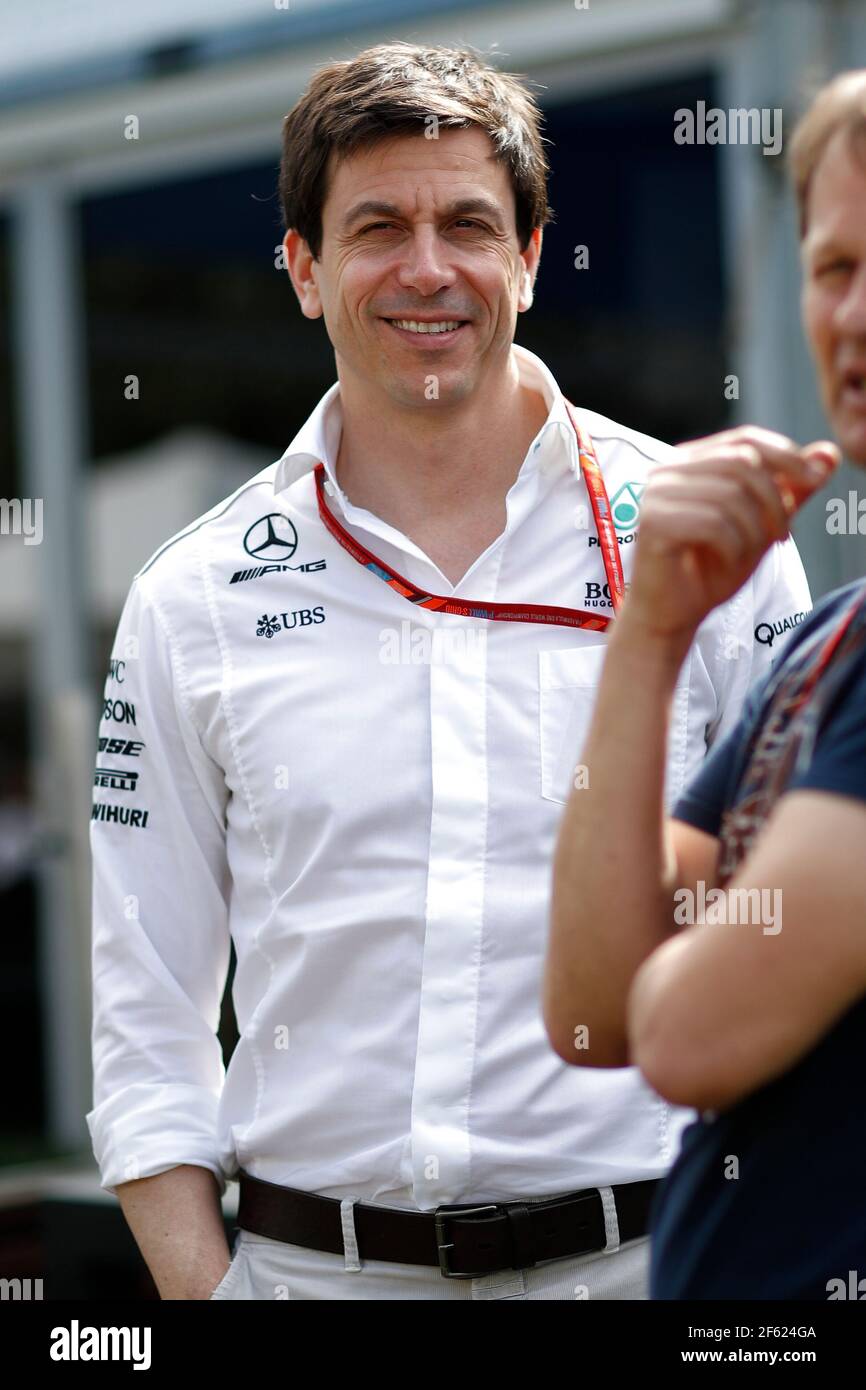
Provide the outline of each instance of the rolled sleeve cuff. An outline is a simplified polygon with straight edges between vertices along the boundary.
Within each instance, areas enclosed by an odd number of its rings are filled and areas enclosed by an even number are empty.
[[[718,836],[720,828],[720,816],[719,807],[684,794],[674,805],[670,814],[672,819],[684,822],[712,836]]]
[[[176,1166],[188,1164],[206,1167],[214,1173],[219,1185],[220,1197],[226,1192],[227,1180],[220,1162],[217,1135],[218,1095],[198,1085],[137,1083],[128,1086],[113,1094],[85,1115],[98,1168],[101,1187],[115,1195],[118,1184],[155,1175]]]

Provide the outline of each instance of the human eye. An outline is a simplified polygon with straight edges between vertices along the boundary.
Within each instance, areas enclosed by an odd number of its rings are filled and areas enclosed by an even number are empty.
[[[855,263],[849,258],[840,256],[829,259],[818,265],[814,274],[819,278],[850,273]]]

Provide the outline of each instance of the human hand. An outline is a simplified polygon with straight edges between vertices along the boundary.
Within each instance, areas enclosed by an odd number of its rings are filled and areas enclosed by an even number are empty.
[[[683,444],[677,450],[678,459],[653,471],[643,495],[633,575],[622,614],[646,631],[680,646],[689,644],[698,626],[711,610],[738,592],[773,543],[788,538],[790,517],[823,485],[842,460],[840,451],[832,441],[816,441],[801,448],[785,436],[754,426],[743,426]]]

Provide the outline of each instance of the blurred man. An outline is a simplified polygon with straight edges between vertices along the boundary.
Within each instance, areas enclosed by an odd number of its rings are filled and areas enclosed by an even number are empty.
[[[772,544],[786,534],[790,516],[839,462],[839,449],[826,442],[799,449],[748,428],[708,438],[682,449],[680,467],[658,471],[645,494],[632,588],[610,643],[593,726],[584,750],[592,790],[574,794],[563,820],[554,874],[552,939],[545,972],[544,1007],[549,1036],[563,1058],[593,1068],[637,1064],[658,1094],[703,1112],[683,1136],[682,1150],[653,1208],[652,1297],[689,1299],[815,1299],[862,1297],[866,1272],[865,1131],[859,1093],[866,1053],[866,589],[862,579],[828,596],[790,639],[773,672],[755,686],[738,726],[719,744],[665,821],[662,812],[662,765],[678,668],[700,622],[741,586]],[[802,234],[802,310],[825,407],[840,446],[854,463],[866,467],[866,70],[841,76],[821,92],[795,132],[791,152]],[[569,1045],[576,1025],[588,1029],[588,1048],[577,1055]],[[609,828],[603,852],[590,842],[599,823]]]
[[[235,1299],[549,1299],[646,1297],[648,1205],[689,1114],[658,1099],[636,1071],[573,1073],[548,1048],[538,1004],[555,828],[575,772],[571,748],[588,715],[613,605],[622,600],[648,470],[671,455],[666,446],[567,402],[543,361],[512,342],[518,313],[529,310],[548,210],[539,112],[522,84],[463,52],[393,43],[323,68],[285,121],[281,178],[287,267],[304,316],[325,321],[339,376],[280,460],[162,547],[137,575],[118,628],[106,690],[94,807],[94,1108],[88,1116],[104,1187],[117,1192],[163,1297]],[[693,645],[678,712],[671,790],[736,719],[749,678],[772,657],[753,630],[794,623],[810,605],[794,543],[783,538],[734,602],[712,617]],[[225,1078],[215,1030],[231,938],[238,956],[233,995],[240,1036]],[[230,1267],[218,1199],[230,1178],[240,1181],[239,1235]]]

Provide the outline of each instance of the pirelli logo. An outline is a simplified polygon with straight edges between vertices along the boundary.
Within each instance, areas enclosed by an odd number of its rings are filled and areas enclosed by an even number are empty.
[[[136,771],[130,771],[107,768],[96,768],[94,779],[94,785],[119,790],[135,791],[138,779],[140,774]]]

